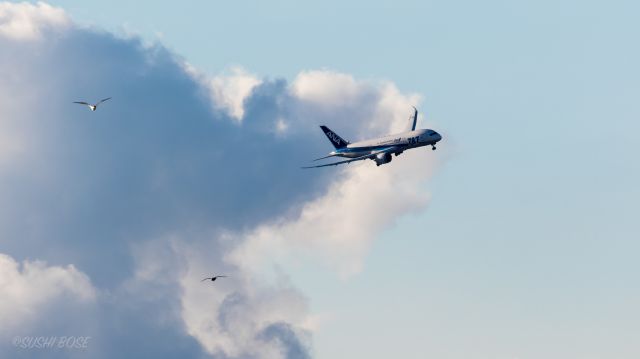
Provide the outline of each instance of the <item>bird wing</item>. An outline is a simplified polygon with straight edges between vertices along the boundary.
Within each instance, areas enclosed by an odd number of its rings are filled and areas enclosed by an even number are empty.
[[[99,101],[96,105],[96,106],[112,98],[113,97],[108,97],[110,98],[106,98]]]
[[[224,277],[228,277],[224,275],[218,275],[220,276],[216,276],[216,278]]]
[[[209,278],[205,278],[201,280],[201,282],[207,280],[212,279],[210,276]]]
[[[73,102],[73,103],[85,105],[89,106],[90,104],[86,102],[80,101],[76,101],[78,102]]]
[[[314,168],[333,166],[341,164],[349,163],[366,159],[371,158],[381,153],[390,152],[396,150],[396,146],[392,146],[390,147],[384,148],[380,150],[374,151],[368,154],[347,160],[321,165],[314,166],[310,166],[302,167],[303,169]]]

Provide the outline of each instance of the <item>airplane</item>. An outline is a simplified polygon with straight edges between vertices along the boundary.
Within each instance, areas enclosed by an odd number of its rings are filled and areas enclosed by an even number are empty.
[[[442,139],[441,135],[430,129],[415,129],[417,120],[418,110],[414,107],[414,114],[409,119],[409,123],[405,132],[367,140],[351,143],[347,141],[325,126],[319,126],[336,149],[328,154],[330,155],[313,160],[315,161],[333,157],[337,157],[350,158],[347,160],[314,166],[307,166],[301,168],[315,168],[339,165],[367,159],[371,159],[375,161],[377,166],[391,162],[393,153],[396,157],[406,150],[419,147],[431,145],[433,151],[436,149],[436,143]]]

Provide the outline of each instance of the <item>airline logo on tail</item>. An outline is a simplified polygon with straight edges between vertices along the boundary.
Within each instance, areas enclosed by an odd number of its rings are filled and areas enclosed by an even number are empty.
[[[334,133],[330,131],[329,130],[326,134],[330,139],[331,141],[335,143],[339,146],[342,145],[342,139]]]
[[[349,142],[345,140],[328,128],[328,127],[324,126],[320,126],[323,131],[327,137],[332,143],[336,149],[342,148],[348,146]]]

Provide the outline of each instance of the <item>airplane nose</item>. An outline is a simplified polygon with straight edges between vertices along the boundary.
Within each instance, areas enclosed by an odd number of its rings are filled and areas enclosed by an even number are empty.
[[[435,133],[436,141],[437,142],[441,140],[442,138],[442,137],[439,133]]]

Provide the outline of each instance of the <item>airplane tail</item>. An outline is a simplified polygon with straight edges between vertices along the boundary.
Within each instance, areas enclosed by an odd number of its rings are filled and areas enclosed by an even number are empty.
[[[336,149],[338,149],[346,147],[349,143],[327,127],[325,126],[320,126],[323,131],[327,137],[329,139]]]

